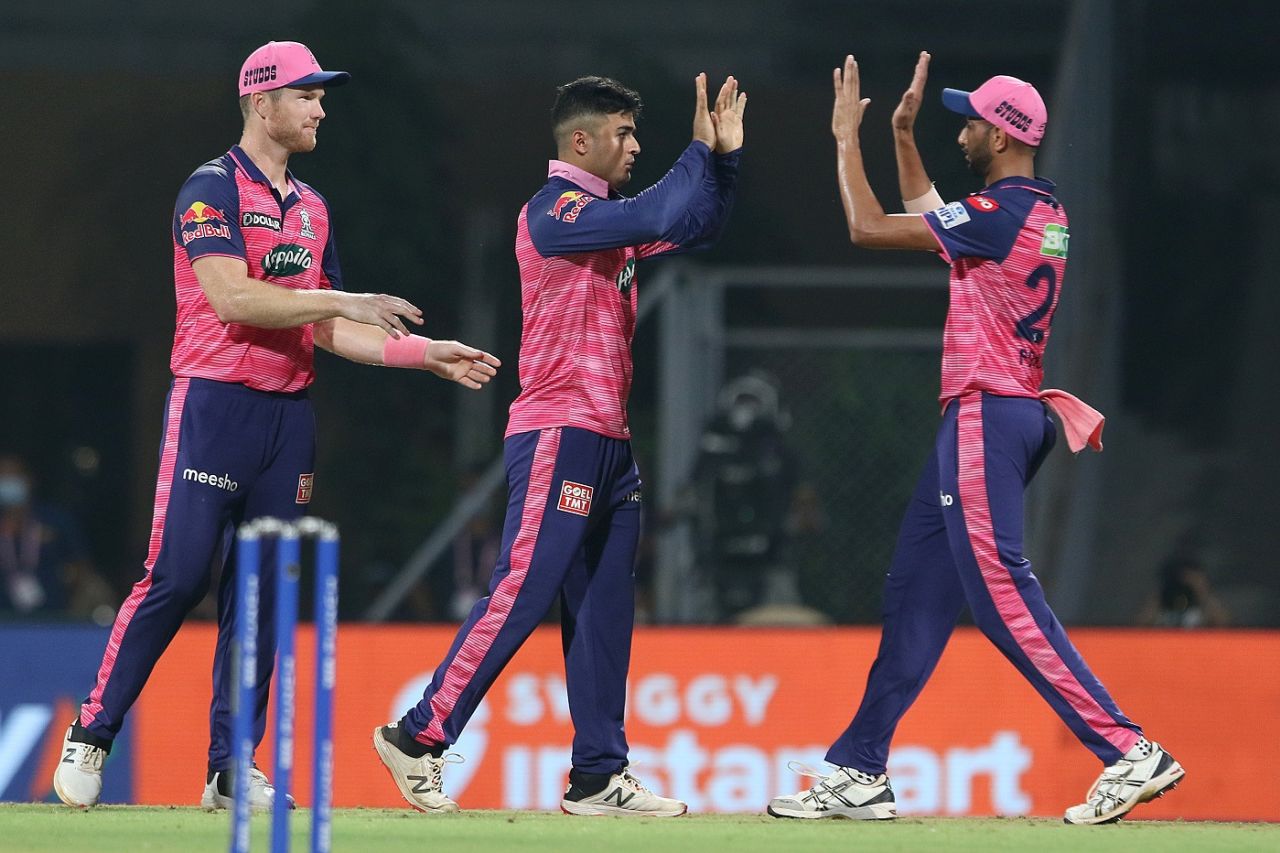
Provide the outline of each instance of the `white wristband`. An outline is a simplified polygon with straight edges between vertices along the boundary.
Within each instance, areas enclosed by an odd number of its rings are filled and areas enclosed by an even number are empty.
[[[906,213],[924,213],[944,206],[944,201],[931,183],[930,191],[914,199],[903,202]]]

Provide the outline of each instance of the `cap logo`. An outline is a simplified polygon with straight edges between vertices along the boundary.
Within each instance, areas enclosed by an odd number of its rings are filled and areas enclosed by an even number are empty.
[[[1008,123],[1011,127],[1024,132],[1029,130],[1032,122],[1031,117],[1016,108],[1006,100],[1001,102],[995,109],[994,114]]]
[[[277,67],[274,63],[270,65],[262,66],[246,69],[243,76],[242,87],[254,86],[259,84],[276,80],[277,74]]]

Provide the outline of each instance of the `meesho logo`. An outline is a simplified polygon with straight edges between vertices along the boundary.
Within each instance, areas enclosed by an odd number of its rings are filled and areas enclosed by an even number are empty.
[[[210,485],[229,492],[235,492],[238,488],[238,482],[232,480],[229,474],[215,475],[189,468],[183,470],[183,479]]]

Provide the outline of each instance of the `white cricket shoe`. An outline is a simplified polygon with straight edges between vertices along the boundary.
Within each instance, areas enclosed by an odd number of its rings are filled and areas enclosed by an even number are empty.
[[[95,806],[99,801],[102,789],[102,769],[108,751],[91,744],[72,740],[74,723],[67,729],[62,746],[62,756],[55,769],[53,780],[54,790],[61,801],[68,805],[84,808]]]
[[[443,793],[442,776],[444,765],[448,763],[462,763],[462,757],[451,752],[438,758],[428,754],[418,757],[406,754],[397,746],[398,722],[376,728],[373,733],[373,744],[379,757],[406,801],[415,808],[425,813],[454,813],[459,811],[459,805]]]
[[[1176,786],[1186,773],[1181,765],[1158,744],[1143,738],[1117,762],[1105,768],[1087,794],[1085,803],[1068,808],[1064,816],[1064,823],[1079,825],[1094,825],[1118,821],[1137,805],[1159,797]]]
[[[207,811],[228,810],[234,808],[234,791],[232,773],[219,771],[214,773],[206,784],[201,800],[201,807]],[[264,773],[255,766],[251,766],[250,771],[248,790],[250,809],[257,812],[272,811],[276,790]],[[293,796],[287,795],[289,809],[295,809],[296,805]]]
[[[800,765],[788,764],[789,768],[798,773],[819,780],[813,787],[789,796],[776,797],[770,801],[766,811],[770,816],[807,819],[840,818],[862,820],[878,820],[897,818],[895,797],[887,776],[883,774],[874,777],[851,768],[837,767],[829,775]]]
[[[661,797],[649,790],[624,766],[620,771],[612,775],[604,788],[593,795],[583,795],[570,785],[560,805],[564,813],[574,815],[598,816],[603,815],[670,817],[683,815],[689,810],[685,803],[672,798]]]

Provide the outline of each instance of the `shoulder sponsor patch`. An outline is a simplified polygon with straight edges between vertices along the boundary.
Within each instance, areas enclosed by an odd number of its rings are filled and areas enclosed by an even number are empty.
[[[594,487],[566,480],[562,482],[558,506],[557,508],[561,511],[582,516],[588,516],[590,511]]]
[[[974,208],[983,212],[992,212],[999,209],[998,203],[993,199],[986,196],[977,195],[967,197],[966,201]]]
[[[970,217],[964,204],[960,202],[953,202],[937,209],[933,212],[944,229],[949,229],[970,221]]]
[[[196,201],[179,217],[182,236],[182,242],[184,246],[197,239],[208,237],[218,237],[230,240],[230,232],[225,213],[201,201]]]
[[[1068,255],[1069,231],[1068,227],[1057,223],[1046,223],[1040,249],[1040,255],[1065,259]]]
[[[567,223],[574,223],[583,209],[590,203],[595,200],[593,196],[581,191],[566,191],[559,196],[547,214],[554,218]]]

